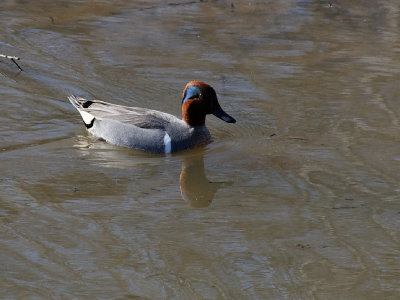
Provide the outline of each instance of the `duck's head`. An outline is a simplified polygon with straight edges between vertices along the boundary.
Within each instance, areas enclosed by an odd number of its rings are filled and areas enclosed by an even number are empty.
[[[207,114],[212,114],[226,122],[235,124],[236,120],[223,111],[219,104],[215,90],[209,85],[199,81],[190,81],[186,86],[183,92],[182,107],[182,115],[184,120],[188,125],[193,126],[205,126],[205,119]]]

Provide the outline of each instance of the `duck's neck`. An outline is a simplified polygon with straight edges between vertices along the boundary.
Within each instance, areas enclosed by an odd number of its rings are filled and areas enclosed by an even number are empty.
[[[206,111],[204,107],[201,102],[199,102],[187,100],[182,106],[182,116],[184,121],[190,126],[196,127],[201,126],[205,126]]]

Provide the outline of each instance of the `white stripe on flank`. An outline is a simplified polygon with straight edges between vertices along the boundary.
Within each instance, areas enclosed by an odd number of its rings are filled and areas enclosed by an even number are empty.
[[[94,118],[94,116],[89,113],[85,111],[79,110],[80,113],[85,124],[89,125],[92,121]]]
[[[166,153],[170,153],[171,151],[171,139],[167,132],[165,132],[164,141],[165,148],[164,152]]]

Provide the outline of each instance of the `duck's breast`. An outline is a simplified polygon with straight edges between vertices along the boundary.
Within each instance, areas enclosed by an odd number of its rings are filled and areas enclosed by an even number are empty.
[[[208,130],[205,126],[191,127],[185,123],[184,125],[180,124],[177,125],[171,124],[171,127],[167,128],[167,131],[171,139],[171,146],[173,152],[182,150],[201,144],[205,144],[211,142],[211,136]]]

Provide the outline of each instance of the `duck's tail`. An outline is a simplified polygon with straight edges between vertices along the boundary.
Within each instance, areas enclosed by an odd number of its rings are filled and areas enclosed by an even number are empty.
[[[75,96],[76,95],[71,95],[67,97],[69,98],[68,99],[75,108],[79,111],[84,107],[83,105],[87,100],[83,98]]]
[[[91,114],[89,112],[85,111],[85,107],[86,108],[92,104],[92,101],[87,100],[83,98],[75,96],[76,95],[71,95],[67,97],[69,98],[68,99],[71,103],[79,112],[87,129],[89,129],[93,126],[95,119],[95,117]]]

